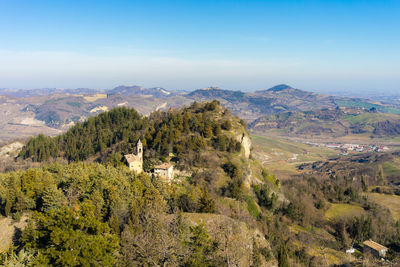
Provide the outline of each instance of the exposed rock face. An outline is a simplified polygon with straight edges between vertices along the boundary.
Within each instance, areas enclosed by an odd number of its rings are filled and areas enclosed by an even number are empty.
[[[250,153],[252,142],[251,144],[251,140],[248,135],[244,134],[242,134],[238,136],[237,135],[236,140],[240,142],[244,149],[245,157],[248,158],[250,157]]]
[[[2,157],[7,158],[11,156],[11,155],[14,156],[18,154],[21,149],[22,149],[23,145],[21,142],[15,142],[4,146],[0,148],[0,160]]]

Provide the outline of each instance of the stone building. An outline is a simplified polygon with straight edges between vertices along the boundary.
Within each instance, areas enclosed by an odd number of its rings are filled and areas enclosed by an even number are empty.
[[[164,163],[160,165],[154,167],[154,175],[156,175],[162,178],[169,180],[169,181],[173,179],[173,167],[172,165],[167,163]]]
[[[385,257],[386,254],[388,250],[388,248],[382,245],[371,240],[368,240],[363,242],[363,253],[369,253],[376,257],[376,258],[380,258]]]
[[[130,154],[124,155],[125,158],[127,162],[128,166],[130,170],[134,171],[139,174],[139,173],[143,172],[143,147],[142,143],[139,138],[136,149],[136,155],[134,154]]]

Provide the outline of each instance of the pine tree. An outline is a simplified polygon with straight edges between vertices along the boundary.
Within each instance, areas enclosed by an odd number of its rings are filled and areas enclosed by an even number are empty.
[[[215,202],[210,196],[207,188],[205,186],[201,191],[201,195],[199,201],[199,211],[205,213],[213,213],[215,210]]]
[[[278,260],[279,264],[277,265],[280,267],[289,267],[288,257],[286,245],[284,241],[282,239],[281,244],[279,249]]]

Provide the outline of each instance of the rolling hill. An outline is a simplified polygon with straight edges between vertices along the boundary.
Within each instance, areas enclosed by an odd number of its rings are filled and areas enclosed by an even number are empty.
[[[395,116],[388,115],[400,113],[399,105],[385,103],[363,99],[332,96],[314,93],[298,89],[282,84],[266,90],[260,90],[253,92],[233,91],[214,87],[199,89],[189,93],[177,93],[159,87],[151,88],[146,88],[139,86],[126,86],[122,85],[110,90],[73,89],[46,89],[29,91],[21,90],[3,90],[4,95],[0,99],[2,106],[0,106],[1,129],[0,138],[6,140],[11,138],[28,136],[37,133],[53,134],[66,130],[77,122],[113,108],[123,106],[136,108],[141,114],[148,115],[154,110],[182,107],[195,101],[199,102],[217,100],[236,115],[247,121],[251,127],[258,131],[264,130],[268,131],[275,124],[279,126],[278,131],[285,131],[291,135],[322,134],[328,134],[332,136],[343,136],[346,132],[350,133],[357,132],[361,134],[379,136],[396,135],[399,130]],[[359,124],[354,120],[363,120],[362,116],[347,119],[341,118],[337,121],[319,117],[327,116],[337,107],[358,112],[366,113],[372,109],[378,113],[363,115],[373,121],[375,116],[377,125],[363,122]],[[282,119],[286,117],[294,124],[304,123],[304,127],[293,126],[293,130],[286,129]],[[12,114],[7,114],[8,110],[13,110]],[[276,122],[273,116],[277,115]]]
[[[163,97],[172,96],[173,94],[174,93],[168,91],[165,89],[159,87],[151,88],[144,88],[140,86],[132,85],[134,86],[126,86],[122,85],[106,92],[109,94],[120,94],[125,96],[134,95],[145,95],[155,97]]]
[[[377,112],[374,108],[369,109],[359,108],[341,108],[337,107],[335,108],[325,109],[300,112],[301,111],[294,112],[290,111],[261,117],[250,123],[249,126],[253,131],[267,133],[271,131],[280,135],[310,137],[329,137],[333,138],[342,137],[349,135],[361,135],[373,138],[394,137],[400,135],[400,115],[394,114]]]

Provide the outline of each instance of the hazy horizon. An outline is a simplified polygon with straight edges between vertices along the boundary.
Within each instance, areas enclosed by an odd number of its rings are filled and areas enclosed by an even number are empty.
[[[184,1],[112,1],[14,1],[0,0],[0,63],[0,88],[34,89],[39,88],[112,88],[122,84],[136,84],[145,87],[162,87],[173,90],[192,90],[213,85],[226,89],[250,91],[266,89],[278,84],[284,83],[303,90],[319,92],[348,92],[377,91],[388,93],[400,91],[400,36],[398,32],[400,25],[400,3],[396,1],[228,1],[203,1],[199,3]]]
[[[181,88],[166,88],[162,86],[154,86],[150,87],[137,84],[121,84],[116,86],[108,88],[100,88],[78,87],[74,88],[58,87],[29,88],[0,88],[0,91],[9,90],[13,91],[24,90],[40,90],[44,89],[55,90],[76,90],[83,89],[103,91],[111,90],[119,86],[140,86],[144,88],[155,88],[159,87],[172,92],[191,92],[195,90],[200,89],[211,87],[216,87],[219,89],[236,91],[249,92],[253,92],[261,90],[266,90],[278,85],[282,84],[275,84],[275,85],[263,88],[244,88],[238,89],[226,88],[222,88],[218,86],[213,85],[191,89]],[[332,95],[353,97],[357,97],[366,98],[374,96],[400,96],[400,90],[383,90],[379,91],[373,90],[351,90],[353,91],[345,90],[312,90],[305,88],[297,88],[299,87],[288,85],[293,88],[298,89],[305,91],[323,94]]]

